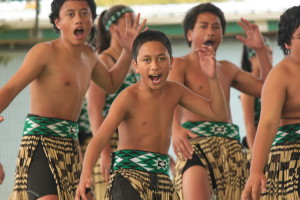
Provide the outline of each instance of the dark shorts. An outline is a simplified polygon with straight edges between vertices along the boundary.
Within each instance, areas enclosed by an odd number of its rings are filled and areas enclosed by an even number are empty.
[[[39,143],[36,149],[29,167],[27,188],[28,188],[27,192],[28,194],[29,200],[34,200],[43,196],[48,195],[58,195],[57,190],[57,188],[54,177],[51,171],[48,163],[48,159],[47,159],[41,143]]]
[[[112,200],[141,200],[139,193],[134,189],[130,182],[119,173],[117,173],[114,178],[114,180],[112,184]]]

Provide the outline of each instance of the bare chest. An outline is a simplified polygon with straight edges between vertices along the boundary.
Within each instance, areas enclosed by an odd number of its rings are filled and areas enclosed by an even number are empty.
[[[190,67],[186,72],[185,82],[184,84],[190,89],[194,92],[198,94],[207,98],[210,98],[210,88],[207,76],[203,74],[199,66],[196,67]],[[231,80],[231,78],[225,73],[220,69],[218,67],[217,71],[223,90],[226,97],[228,99],[230,94]]]

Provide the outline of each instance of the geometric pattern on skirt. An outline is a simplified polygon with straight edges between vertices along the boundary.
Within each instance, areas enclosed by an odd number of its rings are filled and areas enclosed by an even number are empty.
[[[198,137],[189,140],[193,148],[194,152],[200,160],[204,166],[207,172],[210,183],[212,195],[212,199],[219,200],[239,200],[247,178],[249,174],[249,163],[246,158],[246,155],[242,149],[242,145],[236,140],[223,137]],[[179,158],[178,157],[176,161],[174,183],[175,181],[175,188],[179,195],[181,200],[183,199],[182,186],[182,171],[186,165],[187,161]]]
[[[261,199],[264,200],[299,200],[299,188],[300,158],[300,141],[287,142],[279,144],[272,147],[268,158],[268,162],[265,169],[265,173],[267,180],[267,192],[263,193]]]
[[[16,166],[14,186],[13,191],[9,199],[12,200],[28,200],[27,191],[27,186],[28,170],[35,150],[39,142],[41,142],[47,158],[49,162],[49,166],[54,178],[57,185],[58,196],[60,200],[73,200],[75,197],[75,193],[79,182],[81,170],[81,165],[79,159],[79,154],[78,143],[76,139],[71,138],[53,137],[51,136],[49,137],[41,135],[30,135],[22,137],[21,145],[18,156]]]

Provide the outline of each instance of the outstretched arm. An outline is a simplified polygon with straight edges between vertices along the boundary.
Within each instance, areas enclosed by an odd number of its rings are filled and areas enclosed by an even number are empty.
[[[246,38],[240,35],[238,35],[235,37],[248,47],[255,50],[260,64],[260,80],[265,80],[268,74],[272,67],[271,61],[268,52],[267,48],[265,47],[264,40],[261,34],[257,25],[252,23],[245,19],[241,18],[241,19],[238,23],[243,29],[247,35]]]
[[[24,59],[23,63],[19,69],[12,77],[0,90],[0,122],[4,120],[1,114],[8,106],[19,93],[32,81],[46,68],[50,56],[45,56],[45,52],[47,52],[47,55],[51,54],[51,50],[46,43],[41,43],[34,46],[28,53]]]
[[[146,19],[139,25],[140,14],[138,14],[133,25],[131,25],[130,18],[127,12],[125,16],[126,20],[126,29],[124,35],[121,35],[120,31],[116,27],[115,31],[116,31],[119,38],[120,43],[123,48],[122,52],[116,64],[112,68],[108,69],[104,63],[100,60],[98,60],[92,74],[92,80],[103,89],[106,93],[112,93],[116,92],[121,85],[128,71],[131,64],[132,56],[131,51],[133,42],[136,37],[142,30],[146,23]]]
[[[252,152],[252,158],[250,171],[250,175],[244,188],[242,196],[242,200],[259,200],[261,192],[262,191],[266,190],[266,179],[264,173],[264,169],[271,146],[276,134],[277,129],[279,125],[282,110],[284,103],[286,100],[286,89],[285,82],[279,80],[282,80],[284,72],[274,68],[271,72],[266,81],[263,87],[262,96],[262,107],[260,119],[256,135]]]
[[[92,172],[95,165],[103,149],[109,142],[112,135],[119,125],[124,118],[126,112],[126,108],[124,108],[124,104],[125,100],[120,93],[111,106],[110,111],[98,130],[92,139],[89,143],[84,157],[82,173],[81,173],[79,186],[76,191],[76,195],[75,200],[79,200],[81,196],[84,200],[86,198],[85,192],[86,188],[90,188],[92,184]]]

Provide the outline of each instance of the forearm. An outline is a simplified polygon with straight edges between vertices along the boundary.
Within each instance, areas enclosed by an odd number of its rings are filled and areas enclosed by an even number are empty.
[[[252,158],[250,172],[263,172],[272,144],[273,141],[277,132],[278,125],[277,123],[277,126],[275,122],[260,122],[255,138],[252,153]]]
[[[16,96],[18,94],[16,94],[5,87],[3,87],[0,91],[0,114],[4,111],[13,100]]]
[[[261,47],[263,48],[256,49],[256,54],[258,58],[260,66],[260,80],[265,81],[266,78],[268,74],[272,67],[272,66],[271,62],[270,57],[267,50],[265,46]]]
[[[112,84],[113,88],[113,91],[110,91],[110,93],[113,93],[117,91],[123,82],[129,70],[131,64],[132,58],[132,56],[131,51],[130,51],[123,49],[121,54],[117,62],[109,71],[111,75]]]
[[[110,155],[112,151],[111,145],[109,143],[105,145],[101,153],[101,155],[105,155],[104,154],[108,156],[110,156]]]
[[[209,79],[209,83],[211,92],[211,98],[210,104],[211,102],[211,108],[214,115],[214,118],[219,121],[227,121],[228,119],[228,111],[227,104],[223,90],[220,82],[218,76],[215,77],[217,78]]]
[[[252,150],[255,137],[255,134],[256,132],[254,124],[249,124],[251,123],[245,125],[246,129],[247,142],[249,149],[251,149]]]
[[[85,176],[92,176],[93,169],[96,164],[97,161],[103,148],[104,144],[98,142],[98,144],[97,145],[94,137],[91,141],[90,141],[84,156],[83,163],[82,175]]]

